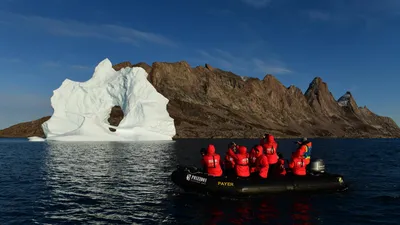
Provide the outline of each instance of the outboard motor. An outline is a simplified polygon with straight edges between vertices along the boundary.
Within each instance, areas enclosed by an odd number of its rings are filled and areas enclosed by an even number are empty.
[[[315,175],[319,174],[323,174],[325,171],[325,165],[323,160],[321,159],[315,159],[317,160],[312,160],[312,162],[310,164],[310,172]]]

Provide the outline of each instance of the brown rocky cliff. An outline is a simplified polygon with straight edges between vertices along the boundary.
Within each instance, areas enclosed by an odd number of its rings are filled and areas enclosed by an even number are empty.
[[[154,63],[151,72],[151,81],[158,91],[169,99],[168,111],[176,121],[177,137],[258,137],[261,133],[270,132],[280,136],[325,136],[348,137],[400,137],[400,128],[394,123],[390,125],[386,122],[384,130],[371,130],[368,124],[357,117],[350,116],[345,109],[340,106],[329,90],[327,84],[318,76],[312,81],[304,96],[301,90],[294,86],[287,88],[271,75],[266,75],[262,81],[256,78],[245,79],[230,72],[214,68],[208,64],[204,67],[199,66],[192,69],[185,61],[176,63]],[[380,118],[378,124],[384,121]]]
[[[36,120],[28,122],[25,122],[14,125],[2,130],[0,130],[0,137],[28,137],[33,136],[44,137],[43,128],[42,130],[41,124],[50,119],[50,115]]]
[[[346,113],[347,118],[352,118],[352,122],[357,125],[354,127],[360,127],[369,132],[374,133],[379,133],[383,136],[390,136],[391,133],[397,133],[398,127],[394,120],[388,117],[380,116],[370,111],[366,106],[362,107],[358,106],[351,92],[347,92],[338,99],[338,103],[343,109]]]
[[[299,88],[294,86],[286,87],[271,75],[267,75],[262,79],[243,77],[215,68],[210,65],[192,67],[184,61],[174,63],[156,62],[150,66],[145,63],[139,63],[134,65],[129,62],[125,62],[115,65],[114,69],[119,70],[125,67],[140,66],[149,73],[148,79],[160,93],[170,100],[167,107],[170,116],[174,119],[177,132],[176,138],[243,138],[258,137],[262,134],[268,132],[280,137],[296,137],[300,136],[319,137],[400,137],[400,128],[389,118],[378,116],[366,109],[357,107],[355,103],[350,106],[343,106],[335,100],[327,85],[320,77],[316,77],[311,83],[304,95]],[[114,124],[118,124],[124,114],[114,107],[110,120]],[[24,132],[19,136],[27,136]]]
[[[328,85],[319,77],[314,78],[309,87],[305,93],[305,96],[308,102],[316,114],[325,116],[329,118],[333,116],[341,114],[341,110],[335,99],[330,91],[329,92]]]

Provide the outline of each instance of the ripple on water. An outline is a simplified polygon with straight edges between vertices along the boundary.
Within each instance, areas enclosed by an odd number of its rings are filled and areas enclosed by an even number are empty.
[[[348,192],[329,195],[286,197],[274,197],[259,199],[212,199],[207,197],[184,194],[170,182],[169,175],[178,163],[199,165],[198,147],[209,143],[203,140],[180,140],[176,142],[152,143],[44,143],[0,142],[0,224],[14,223],[19,224],[162,224],[331,224],[370,224],[374,223],[397,224],[400,210],[398,202],[400,189],[398,185],[399,173],[400,142],[396,140],[389,141],[369,140],[318,140],[314,142],[315,149],[312,155],[324,158],[330,171],[344,174],[345,180],[351,183],[351,188]],[[279,141],[284,155],[288,156],[293,147],[291,140]],[[212,140],[220,154],[224,154],[228,140]],[[249,147],[253,145],[255,141],[237,140]],[[372,148],[379,148],[379,153],[367,151]]]

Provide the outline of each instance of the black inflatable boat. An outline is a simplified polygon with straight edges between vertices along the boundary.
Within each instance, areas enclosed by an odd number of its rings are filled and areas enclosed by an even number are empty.
[[[343,191],[347,189],[347,185],[345,184],[342,176],[340,175],[325,173],[315,175],[299,176],[295,176],[289,173],[285,176],[277,177],[271,177],[266,179],[262,179],[257,177],[244,178],[221,176],[223,177],[213,177],[200,171],[199,169],[195,167],[177,166],[177,169],[172,173],[171,178],[174,183],[185,191],[211,195],[224,196],[249,196],[274,194],[288,192],[330,192]]]

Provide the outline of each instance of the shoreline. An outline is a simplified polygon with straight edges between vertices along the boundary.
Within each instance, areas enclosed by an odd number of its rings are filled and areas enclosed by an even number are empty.
[[[211,138],[203,137],[186,137],[184,138],[172,138],[172,141],[183,140],[245,140],[243,139],[250,140],[259,140],[262,138],[255,138],[235,137],[236,138],[226,137]],[[319,137],[307,136],[308,139],[400,139],[400,137]],[[0,139],[28,139],[28,137],[14,136],[0,136]],[[276,140],[282,140],[299,139],[303,137],[275,137]],[[44,137],[40,137],[44,139],[46,138]]]

